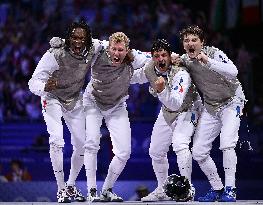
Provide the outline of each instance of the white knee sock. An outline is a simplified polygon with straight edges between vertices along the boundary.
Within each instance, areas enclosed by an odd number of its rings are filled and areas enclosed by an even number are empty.
[[[55,177],[57,182],[58,188],[58,190],[64,189],[65,187],[64,175],[63,168],[63,156],[62,147],[58,147],[58,146],[54,144],[50,144],[50,156],[53,169]]]
[[[203,160],[198,162],[199,165],[201,169],[207,177],[211,185],[214,190],[220,190],[224,187],[222,183],[221,179],[218,174],[216,166],[214,162],[210,156]]]
[[[177,157],[177,162],[180,173],[181,176],[185,176],[189,181],[191,183],[192,164],[192,157],[191,153],[189,149],[185,149],[176,153]]]
[[[118,158],[119,157],[114,156],[114,157],[111,162],[109,166],[108,173],[104,183],[103,186],[102,190],[106,190],[113,187],[114,184],[119,176],[123,170],[125,166],[127,161],[123,161]]]
[[[158,185],[157,189],[163,190],[162,189],[165,179],[166,180],[168,176],[168,167],[169,169],[168,159],[166,158],[161,159],[163,160],[152,160],[152,165],[157,179]]]
[[[236,171],[237,157],[236,153],[234,149],[235,148],[231,148],[223,150],[223,165],[225,173],[225,186],[228,186],[235,187],[235,175]]]
[[[87,187],[88,191],[92,188],[97,188],[96,183],[96,179],[97,161],[97,153],[92,153],[85,151],[84,157],[84,161],[86,173],[87,181]]]
[[[73,151],[71,159],[71,166],[69,178],[67,182],[68,185],[75,185],[75,182],[80,171],[83,165],[84,161],[84,149],[76,150],[78,149],[74,148]]]

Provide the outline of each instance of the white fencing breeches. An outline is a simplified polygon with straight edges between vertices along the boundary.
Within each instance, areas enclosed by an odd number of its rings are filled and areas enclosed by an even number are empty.
[[[236,157],[234,147],[235,149],[238,139],[238,132],[240,124],[240,118],[241,112],[243,108],[243,104],[235,102],[233,102],[221,109],[216,115],[212,115],[208,113],[206,109],[204,109],[199,120],[194,139],[193,144],[193,157],[199,164],[201,168],[204,172],[208,178],[213,188],[222,187],[222,182],[218,175],[216,167],[213,161],[210,156],[210,152],[212,148],[212,144],[216,137],[220,134],[220,148],[223,152],[223,164],[225,171],[225,178],[226,180],[225,185],[227,185],[235,187]]]
[[[96,185],[96,177],[95,175],[97,166],[94,166],[94,161],[97,156],[97,153],[100,147],[100,138],[101,136],[100,129],[102,122],[103,117],[109,130],[112,143],[114,156],[111,163],[109,167],[108,174],[105,181],[104,186],[112,186],[117,179],[117,178],[124,168],[128,159],[129,159],[131,152],[131,129],[125,102],[119,104],[111,110],[107,111],[102,111],[91,101],[86,107],[86,132],[85,151],[84,162],[88,179],[88,187],[91,188]]]
[[[150,146],[149,153],[152,159],[152,163],[153,167],[158,183],[158,187],[162,186],[164,181],[168,175],[168,167],[167,153],[172,142],[173,149],[177,156],[177,162],[181,175],[185,176],[191,181],[192,164],[192,160],[191,153],[189,149],[189,144],[194,131],[194,126],[191,120],[191,112],[185,112],[180,114],[175,121],[170,127],[164,119],[162,111],[161,110],[154,125],[152,133]]]
[[[85,121],[84,108],[82,104],[82,100],[79,100],[73,110],[69,111],[64,109],[59,101],[53,98],[46,97],[41,99],[43,116],[47,126],[47,130],[50,136],[49,138],[50,148],[50,155],[53,168],[58,185],[59,189],[64,188],[63,156],[62,149],[64,147],[63,126],[61,118],[63,117],[69,130],[71,134],[71,143],[73,146],[73,153],[71,161],[71,167],[69,179],[69,184],[74,184],[80,170],[83,165],[84,152],[85,132]]]

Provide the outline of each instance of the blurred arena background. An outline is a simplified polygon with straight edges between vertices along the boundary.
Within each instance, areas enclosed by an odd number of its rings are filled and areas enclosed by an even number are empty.
[[[121,31],[125,32],[131,39],[131,47],[143,51],[149,51],[153,40],[157,38],[167,38],[175,52],[182,53],[179,38],[178,31],[189,24],[196,24],[203,28],[207,35],[207,44],[217,47],[224,51],[239,69],[239,77],[248,100],[241,123],[239,144],[236,149],[238,155],[237,180],[238,199],[263,199],[263,85],[262,81],[263,73],[263,0],[144,0],[133,0],[127,1],[115,0],[0,0],[0,201],[55,201],[56,187],[48,151],[48,136],[41,112],[40,98],[30,93],[27,84],[40,58],[49,47],[48,41],[54,36],[64,37],[66,27],[74,20],[85,19],[91,26],[94,38],[107,39],[112,32]],[[142,188],[152,192],[155,185],[155,179],[148,153],[151,131],[160,107],[159,102],[148,93],[148,85],[139,86],[134,84],[130,89],[130,97],[127,102],[132,129],[132,155],[116,186],[116,192],[123,196],[125,200],[136,199],[136,190]],[[106,175],[109,163],[112,156],[110,139],[108,131],[104,125],[102,131],[101,147],[98,157],[98,166],[97,179],[100,187]],[[209,188],[208,182],[195,161],[193,167],[193,182],[200,194]],[[72,148],[68,131],[65,126],[65,136],[66,144],[64,149],[65,163],[65,176],[68,176]],[[214,144],[212,156],[218,166],[220,175],[223,175],[222,162],[222,155],[218,148],[218,140]],[[22,181],[18,181],[12,177],[12,170],[15,165],[22,168],[25,174]],[[168,154],[170,163],[170,173],[178,173],[175,154],[171,150]],[[86,193],[84,168],[78,178],[80,187]],[[126,189],[122,188],[125,184]]]

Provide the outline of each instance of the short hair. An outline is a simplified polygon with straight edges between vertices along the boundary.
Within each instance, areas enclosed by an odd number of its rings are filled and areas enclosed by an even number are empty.
[[[86,32],[85,45],[86,49],[89,50],[91,48],[92,44],[92,34],[91,30],[89,26],[85,21],[81,20],[80,22],[73,22],[69,27],[66,34],[65,43],[65,50],[69,50],[70,46],[70,38],[74,29],[78,28],[82,28]]]
[[[124,42],[126,48],[128,49],[129,47],[130,40],[127,36],[127,35],[122,32],[116,32],[112,34],[109,38],[109,43],[113,42],[116,43]]]
[[[171,52],[171,47],[167,40],[165,39],[158,39],[154,41],[152,45],[151,52],[152,56],[154,52],[157,52],[163,50],[167,51],[170,55],[172,51]]]
[[[183,29],[179,32],[180,39],[182,42],[185,36],[190,34],[198,36],[202,42],[205,42],[205,38],[204,33],[202,29],[196,25],[191,25]]]

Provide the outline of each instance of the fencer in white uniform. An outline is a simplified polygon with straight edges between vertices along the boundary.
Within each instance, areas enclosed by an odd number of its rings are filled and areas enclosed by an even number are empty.
[[[237,78],[238,70],[231,60],[220,50],[214,47],[204,46],[204,32],[197,26],[190,26],[180,31],[180,36],[186,53],[181,58],[182,62],[187,68],[196,87],[202,94],[205,108],[200,116],[193,143],[193,157],[198,163],[200,167],[207,177],[212,187],[212,188],[205,196],[198,199],[200,201],[220,201],[227,202],[236,201],[235,177],[237,160],[235,149],[238,139],[238,132],[240,124],[240,117],[244,106],[245,98],[241,85]],[[210,156],[210,152],[212,148],[212,143],[220,133],[220,149],[223,153],[223,164],[225,175],[225,187],[218,174],[216,166],[214,162]]]
[[[186,177],[191,183],[192,163],[192,155],[189,146],[192,136],[194,132],[198,117],[198,112],[202,105],[200,97],[192,83],[189,73],[185,69],[184,67],[179,67],[171,64],[171,51],[169,43],[163,39],[158,39],[153,43],[151,51],[152,57],[152,61],[148,63],[142,68],[135,71],[132,78],[131,83],[143,83],[150,82],[150,91],[154,96],[158,97],[162,104],[162,108],[154,125],[151,137],[149,153],[152,160],[152,165],[157,179],[158,185],[156,189],[147,196],[140,199],[143,201],[156,201],[169,200],[169,199],[164,192],[163,187],[164,182],[168,176],[168,165],[167,153],[171,144],[177,156],[177,162],[179,169],[181,175]],[[185,198],[186,201],[194,199],[194,189],[193,187],[188,197]]]
[[[85,201],[85,198],[75,186],[75,182],[84,161],[85,124],[85,117],[82,99],[81,90],[83,86],[86,74],[90,67],[93,59],[100,46],[97,41],[93,41],[91,37],[91,32],[89,26],[84,22],[75,22],[70,25],[66,41],[63,47],[60,42],[53,39],[53,44],[58,48],[51,48],[45,53],[39,62],[29,82],[29,88],[31,92],[41,97],[42,111],[49,135],[50,155],[53,169],[58,187],[57,197],[59,202],[63,203],[70,202],[72,199],[78,201]],[[66,187],[64,178],[63,163],[63,150],[64,145],[62,116],[71,134],[71,143],[73,146],[73,153],[71,159],[71,166],[69,178]]]
[[[131,150],[131,129],[125,102],[128,97],[128,89],[130,85],[130,80],[133,74],[134,69],[142,67],[151,57],[145,53],[129,49],[129,39],[123,32],[116,32],[109,37],[109,46],[103,47],[94,64],[91,71],[91,80],[85,91],[83,100],[86,114],[86,137],[84,162],[86,170],[88,191],[89,193],[89,200],[93,202],[100,201],[123,201],[123,199],[115,194],[112,190],[114,184],[124,168],[128,159],[130,158]],[[114,156],[109,166],[108,173],[102,188],[100,199],[96,195],[97,188],[96,183],[97,153],[100,148],[100,139],[101,137],[100,126],[101,128],[103,117],[110,133],[113,149]]]

